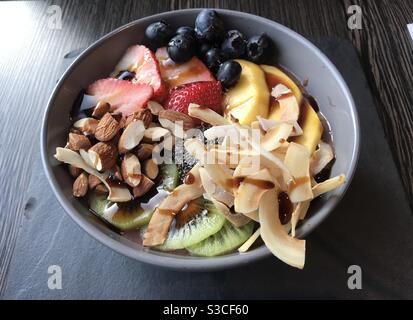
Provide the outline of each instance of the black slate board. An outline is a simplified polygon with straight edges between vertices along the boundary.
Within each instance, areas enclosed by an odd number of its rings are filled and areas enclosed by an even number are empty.
[[[68,298],[81,299],[109,298],[118,299],[152,299],[297,298],[413,298],[413,259],[410,254],[413,250],[413,219],[375,108],[373,100],[356,53],[351,44],[338,39],[322,39],[315,42],[330,58],[342,73],[352,92],[359,111],[361,127],[361,151],[358,169],[350,189],[341,203],[327,220],[312,234],[307,238],[307,260],[305,270],[299,271],[286,266],[272,257],[244,267],[224,271],[207,273],[183,273],[166,270],[143,264],[117,254],[90,237],[67,216],[55,198],[45,177],[39,155],[34,163],[36,176],[26,192],[32,197],[26,210],[14,256],[9,271],[7,286],[2,298],[17,299],[64,299]],[[59,265],[62,269],[62,290],[50,290],[47,285],[48,275],[47,270],[50,265]],[[363,273],[361,290],[349,290],[347,268],[353,264],[361,266]]]

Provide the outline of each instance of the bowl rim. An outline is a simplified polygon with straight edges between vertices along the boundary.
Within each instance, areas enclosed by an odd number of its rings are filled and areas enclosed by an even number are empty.
[[[79,226],[91,236],[113,250],[130,258],[153,265],[183,271],[206,271],[219,270],[242,265],[270,256],[270,252],[264,245],[254,250],[242,254],[238,253],[210,258],[183,258],[177,255],[166,256],[158,255],[152,251],[136,249],[128,246],[114,239],[100,230],[85,219],[78,215],[58,185],[52,171],[52,167],[49,161],[50,156],[47,150],[47,132],[49,113],[60,90],[68,77],[81,61],[108,39],[115,36],[124,30],[133,26],[138,23],[142,23],[156,19],[165,19],[173,15],[179,15],[183,13],[196,13],[205,8],[194,8],[175,11],[168,11],[144,17],[130,22],[117,28],[95,41],[82,52],[78,56],[65,71],[55,86],[47,104],[42,121],[41,134],[41,157],[46,176],[57,199],[66,212]],[[359,119],[356,106],[350,90],[339,71],[323,52],[303,36],[279,23],[272,20],[248,13],[231,10],[213,8],[219,13],[228,14],[234,17],[243,17],[253,21],[257,21],[274,26],[301,43],[316,54],[332,73],[349,104],[352,117],[355,141],[346,183],[342,188],[342,192],[328,201],[320,210],[324,210],[320,221],[308,227],[300,236],[302,237],[312,232],[315,227],[322,223],[338,204],[345,194],[353,178],[358,161],[360,145],[360,130]]]

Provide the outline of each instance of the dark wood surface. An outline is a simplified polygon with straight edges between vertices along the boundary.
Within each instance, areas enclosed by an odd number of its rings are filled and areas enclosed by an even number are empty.
[[[388,142],[405,189],[408,203],[413,204],[413,87],[413,54],[412,43],[405,24],[413,22],[413,2],[401,0],[397,1],[301,0],[263,1],[253,0],[222,1],[78,1],[23,2],[0,2],[0,41],[4,44],[0,50],[0,222],[0,294],[5,290],[9,268],[13,255],[22,254],[15,249],[20,237],[20,229],[23,223],[30,220],[42,200],[32,196],[28,190],[34,188],[44,176],[37,164],[39,157],[39,132],[43,112],[49,96],[60,74],[63,57],[70,51],[87,46],[108,32],[130,21],[159,12],[190,7],[218,7],[253,13],[279,22],[310,38],[332,36],[350,40],[356,48],[363,65]],[[354,31],[347,29],[347,6],[354,3],[359,4],[363,11],[363,29]],[[61,5],[63,12],[63,23],[61,31],[48,28],[46,9],[51,4]],[[373,160],[380,162],[379,158]]]

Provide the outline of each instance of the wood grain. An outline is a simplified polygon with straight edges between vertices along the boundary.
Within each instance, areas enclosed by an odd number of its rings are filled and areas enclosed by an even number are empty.
[[[95,1],[66,1],[28,2],[0,2],[0,41],[9,44],[0,50],[0,149],[2,153],[0,157],[0,296],[4,289],[7,272],[14,249],[25,213],[34,204],[25,192],[29,184],[37,183],[33,179],[32,164],[39,156],[39,133],[42,115],[49,96],[61,71],[62,59],[66,53],[86,46],[113,29],[141,17],[164,11],[193,7],[218,7],[253,13],[279,22],[308,37],[333,36],[351,40],[358,51],[371,88],[377,101],[377,108],[411,205],[413,206],[413,108],[413,50],[405,25],[413,20],[413,2],[400,0],[367,1],[357,0],[289,0],[269,1],[247,0],[221,0]],[[347,7],[351,4],[361,5],[363,12],[363,30],[353,32],[347,28]],[[63,25],[61,30],[48,29],[46,7],[52,4],[60,5],[63,13]]]

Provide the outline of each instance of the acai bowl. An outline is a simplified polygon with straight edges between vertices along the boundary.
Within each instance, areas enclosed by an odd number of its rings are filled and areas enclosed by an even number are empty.
[[[359,130],[356,110],[350,92],[337,70],[321,52],[305,39],[277,23],[248,14],[224,10],[204,11],[193,9],[160,14],[135,21],[110,33],[85,50],[67,70],[57,85],[47,107],[42,133],[42,155],[47,175],[59,201],[72,218],[91,235],[114,250],[140,261],[181,270],[209,270],[239,265],[272,254],[294,267],[303,268],[305,258],[305,236],[324,220],[344,194],[354,173],[358,152]],[[192,30],[176,31],[181,27],[194,27],[198,27],[192,43],[179,36]],[[236,49],[240,36],[246,46],[241,54]],[[169,153],[173,161],[165,162],[165,153]],[[167,34],[164,39],[157,39],[158,33]]]

